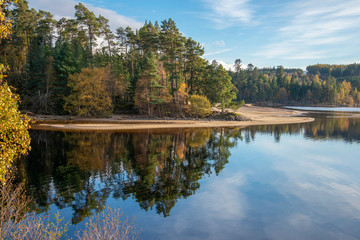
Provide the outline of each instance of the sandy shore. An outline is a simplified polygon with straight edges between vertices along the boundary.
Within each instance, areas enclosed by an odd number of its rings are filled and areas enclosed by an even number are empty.
[[[43,115],[30,116],[35,121],[32,125],[32,129],[39,130],[68,131],[79,131],[124,130],[147,129],[174,128],[190,128],[213,127],[244,127],[254,125],[263,125],[286,124],[310,122],[315,119],[304,116],[304,112],[295,110],[274,108],[251,106],[253,105],[246,105],[235,111],[251,120],[247,121],[226,121],[182,120],[139,120],[127,119],[121,115],[115,115],[110,118],[84,119],[85,118],[54,116],[41,116]]]

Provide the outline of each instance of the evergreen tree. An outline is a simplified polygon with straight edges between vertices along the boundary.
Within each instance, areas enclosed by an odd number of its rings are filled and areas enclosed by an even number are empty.
[[[158,108],[164,103],[169,102],[169,98],[167,93],[167,89],[163,86],[159,84],[160,78],[157,69],[155,56],[152,52],[148,52],[140,64],[141,72],[137,81],[136,87],[135,98],[135,105],[139,110],[140,114],[146,114],[150,115],[154,114],[154,110]]]
[[[79,3],[79,4],[75,6],[75,11],[76,9],[75,15],[80,25],[80,26],[84,27],[84,30],[87,34],[87,44],[89,48],[90,55],[92,56],[93,54],[94,47],[96,44],[96,38],[99,36],[100,24],[94,13],[90,11],[81,3]]]

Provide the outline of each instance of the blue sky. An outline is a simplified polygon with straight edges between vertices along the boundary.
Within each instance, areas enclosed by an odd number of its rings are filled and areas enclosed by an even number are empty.
[[[137,29],[147,20],[160,22],[165,19],[172,18],[184,36],[191,37],[202,44],[205,49],[205,58],[211,61],[215,59],[221,63],[227,68],[231,67],[236,59],[240,58],[245,66],[249,63],[259,67],[269,67],[281,65],[288,67],[297,67],[304,68],[308,65],[319,63],[342,64],[360,62],[360,0],[290,0],[286,1],[274,0],[171,0],[166,1],[154,0],[83,0],[84,4],[97,15],[101,14],[110,20],[112,28],[130,26]],[[74,6],[79,1],[71,0],[29,0],[30,7],[49,11],[54,14],[56,18],[65,17],[74,17]]]

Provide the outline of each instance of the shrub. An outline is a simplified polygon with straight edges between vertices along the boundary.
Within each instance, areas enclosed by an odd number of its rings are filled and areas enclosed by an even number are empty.
[[[24,188],[24,183],[16,184],[18,185],[13,184],[14,179],[13,175],[5,174],[5,184],[0,184],[0,239],[15,239],[19,240],[26,239],[61,239],[65,234],[67,230],[67,224],[62,223],[63,219],[59,219],[59,214],[55,214],[55,223],[50,222],[46,224],[47,220],[46,215],[35,215],[35,213],[27,213],[28,207],[30,203],[30,199],[26,196]]]
[[[198,117],[204,117],[208,116],[211,112],[211,106],[209,100],[204,96],[196,95],[192,95],[189,100],[191,105],[190,106],[190,110],[192,115],[194,115]]]
[[[134,231],[134,227],[131,221],[127,218],[123,218],[123,213],[118,209],[110,209],[110,208],[90,218],[84,230],[77,232],[77,239],[82,240],[101,240],[105,239],[114,240],[119,239],[124,240],[137,239],[137,235]]]
[[[14,239],[18,240],[33,239],[49,239],[53,240],[64,239],[71,239],[66,234],[69,222],[65,223],[63,219],[59,217],[58,212],[54,217],[54,221],[50,221],[49,217],[43,214],[37,215],[33,212],[27,214],[28,208],[32,200],[26,196],[24,183],[14,184],[14,175],[6,174],[4,184],[0,184],[0,239]],[[109,239],[120,239],[124,240],[137,239],[137,235],[134,227],[132,221],[125,217],[119,209],[108,209],[90,218],[84,229],[79,229],[75,234],[76,239],[82,240]]]

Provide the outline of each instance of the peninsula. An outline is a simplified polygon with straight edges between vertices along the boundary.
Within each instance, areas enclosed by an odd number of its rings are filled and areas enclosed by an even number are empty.
[[[242,121],[226,121],[194,119],[181,120],[163,119],[150,120],[146,119],[130,119],[123,115],[114,115],[110,118],[85,118],[75,117],[53,116],[38,115],[30,117],[33,119],[32,129],[37,130],[68,131],[108,131],[145,129],[176,128],[191,128],[214,127],[244,127],[254,125],[290,124],[310,122],[315,119],[305,116],[305,112],[295,110],[265,107],[260,107],[247,104],[235,111],[248,120]]]

